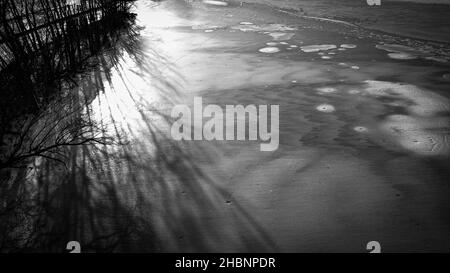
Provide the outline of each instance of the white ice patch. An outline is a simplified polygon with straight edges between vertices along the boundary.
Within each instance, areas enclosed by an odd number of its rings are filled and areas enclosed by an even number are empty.
[[[222,6],[228,6],[228,3],[227,2],[219,1],[207,0],[203,0],[203,3],[211,5]]]
[[[377,45],[376,48],[382,50],[389,52],[387,56],[393,59],[404,60],[408,60],[415,59],[421,54],[423,54],[421,52],[410,47],[396,44],[384,44],[380,45]]]
[[[450,111],[450,102],[448,99],[437,94],[420,88],[416,86],[404,84],[380,81],[366,80],[367,86],[365,91],[372,95],[388,97],[396,96],[402,97],[404,100],[412,102],[408,108],[408,111],[412,114],[420,116],[432,116],[442,112]]]
[[[268,34],[272,32],[279,32],[294,31],[298,29],[296,28],[281,24],[262,24],[260,25],[239,25],[231,27],[233,29],[242,31],[247,32],[261,32],[265,34]]]
[[[400,53],[389,53],[387,54],[390,58],[400,60],[410,60],[415,59],[418,57],[413,55],[412,55],[408,53],[403,53],[404,52]]]
[[[425,59],[437,62],[443,63],[447,63],[448,61],[447,59],[443,57],[429,56],[430,57],[425,57]]]
[[[303,52],[310,53],[314,52],[325,51],[333,49],[336,49],[337,47],[336,45],[326,44],[322,45],[314,45],[304,46],[300,47]]]
[[[265,44],[269,46],[272,47],[278,45],[278,43],[274,42],[269,42]]]
[[[249,22],[240,22],[240,25],[253,25],[253,23]]]
[[[381,130],[393,139],[397,144],[403,148],[423,156],[448,156],[450,153],[449,138],[448,129],[449,119],[444,117],[435,118],[434,119],[408,116],[406,115],[390,115],[387,119],[381,126]]]
[[[259,52],[266,53],[276,53],[280,51],[278,47],[267,47],[259,49]]]
[[[319,92],[324,93],[333,93],[337,91],[337,89],[333,87],[323,87],[315,89]]]
[[[318,106],[317,105],[316,110],[317,110],[321,112],[330,113],[335,111],[335,107],[331,105],[327,104],[322,104]]]
[[[414,48],[402,45],[394,44],[380,44],[375,46],[377,47],[375,48],[382,50],[384,50],[390,52],[412,52],[416,51]]]
[[[291,39],[295,34],[288,31],[294,31],[298,29],[296,28],[281,24],[262,24],[258,25],[254,24],[242,24],[230,27],[234,30],[239,30],[245,32],[256,32],[265,34],[271,36],[274,40],[279,41],[283,41]]]
[[[357,47],[356,45],[352,44],[344,44],[340,45],[341,48],[348,49],[352,49]]]
[[[349,90],[348,93],[352,95],[355,95],[360,93],[360,91],[359,90],[351,89],[353,90]]]
[[[292,33],[276,32],[272,32],[274,33],[269,33],[269,34],[273,39],[277,41],[282,41],[289,40],[296,34]]]
[[[408,115],[391,115],[381,122],[380,127],[381,132],[388,136],[398,145],[403,148],[418,154],[429,156],[441,155],[448,156],[450,153],[449,129],[450,125],[450,118],[446,116],[442,116],[441,113],[445,113],[450,111],[450,100],[437,94],[418,87],[413,85],[379,81],[366,81],[367,87],[363,90],[370,95],[378,97],[394,98],[404,101],[399,103],[406,108]]]
[[[355,70],[359,70],[361,68],[358,66],[351,66],[350,68]]]
[[[221,27],[222,26],[212,25],[204,24],[202,25],[195,25],[191,27],[194,30],[215,30],[221,28],[223,28],[223,26]]]
[[[323,56],[320,58],[325,59],[330,59],[333,57],[327,56]]]
[[[298,46],[296,45],[291,45],[288,47],[293,48],[298,48]]]

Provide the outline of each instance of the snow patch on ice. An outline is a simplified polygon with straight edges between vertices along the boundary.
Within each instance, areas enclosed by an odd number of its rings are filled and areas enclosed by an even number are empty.
[[[355,95],[361,93],[361,91],[354,89],[350,90],[347,92],[352,95]]]
[[[267,47],[259,49],[259,52],[266,53],[276,53],[280,51],[281,50],[277,47]]]
[[[407,53],[400,52],[402,53],[389,53],[387,54],[390,58],[400,60],[410,60],[415,59],[418,57]]]
[[[211,5],[222,6],[228,6],[228,3],[223,1],[206,0],[203,0],[203,3]]]
[[[429,156],[450,156],[450,136],[449,132],[450,126],[450,117],[441,114],[450,111],[450,100],[437,94],[413,85],[389,82],[368,80],[364,92],[377,97],[395,98],[403,101],[402,105],[406,108],[407,114],[397,115],[390,115],[381,122],[379,127],[381,132],[391,138],[396,144],[405,149],[420,155]]]
[[[351,44],[344,44],[340,45],[341,48],[348,49],[352,49],[357,47],[357,45]]]
[[[221,28],[223,28],[223,26],[212,25],[204,24],[202,25],[195,25],[191,27],[194,30],[215,30]]]
[[[443,57],[429,56],[430,57],[425,57],[425,59],[437,62],[443,63],[447,63],[448,61],[447,59]]]
[[[267,34],[271,32],[279,32],[294,31],[298,29],[296,28],[281,24],[262,24],[258,25],[241,25],[233,26],[230,28],[246,32],[261,32],[265,34]]]
[[[322,88],[317,88],[316,90],[322,93],[333,93],[337,91],[337,89],[333,87],[320,87]]]
[[[388,57],[399,60],[410,60],[415,59],[424,55],[424,52],[421,51],[407,46],[395,44],[380,44],[375,46],[377,47],[375,48],[389,52]]]
[[[273,33],[269,33],[269,34],[273,39],[277,41],[282,41],[289,40],[296,34],[292,33],[276,32],[271,32]]]
[[[300,47],[303,52],[310,53],[314,52],[325,51],[333,49],[335,49],[338,47],[335,45],[328,44],[324,44],[322,45],[314,45],[304,46]]]

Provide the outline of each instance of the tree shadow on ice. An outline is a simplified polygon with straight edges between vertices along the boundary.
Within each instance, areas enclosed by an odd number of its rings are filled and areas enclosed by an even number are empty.
[[[62,96],[56,98],[36,115],[26,118],[21,128],[25,130],[19,151],[24,156],[2,169],[0,192],[2,203],[0,209],[0,251],[5,252],[64,252],[68,241],[79,241],[83,252],[150,252],[269,251],[275,249],[275,245],[266,234],[261,226],[234,199],[227,205],[225,197],[230,195],[196,164],[193,154],[198,153],[212,157],[208,151],[203,151],[191,143],[175,142],[166,132],[172,120],[166,112],[176,99],[182,78],[164,57],[150,48],[133,25],[117,42],[90,59],[91,66],[71,79],[75,84]],[[132,86],[136,77],[141,79],[142,83]]]

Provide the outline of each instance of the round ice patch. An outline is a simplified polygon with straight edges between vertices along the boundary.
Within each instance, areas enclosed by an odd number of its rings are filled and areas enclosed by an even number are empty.
[[[358,127],[354,127],[353,130],[357,132],[362,133],[368,132],[368,128],[361,126],[356,126]]]
[[[317,105],[316,110],[317,110],[321,112],[330,113],[335,111],[335,107],[331,105],[327,104],[322,104],[318,106]]]

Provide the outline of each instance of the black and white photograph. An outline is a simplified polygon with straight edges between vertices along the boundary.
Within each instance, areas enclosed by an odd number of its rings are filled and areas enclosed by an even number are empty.
[[[300,253],[399,253],[449,253],[450,246],[450,0],[60,0],[0,0],[0,253],[177,253],[170,261],[171,268],[202,272],[223,267],[263,269],[277,268],[281,261],[265,254]],[[218,259],[190,259],[188,254],[235,254]]]

